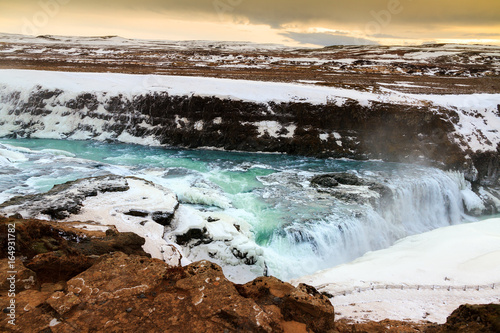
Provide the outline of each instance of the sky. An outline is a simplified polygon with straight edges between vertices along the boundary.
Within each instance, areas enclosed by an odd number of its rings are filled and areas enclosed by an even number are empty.
[[[500,1],[493,0],[297,0],[0,0],[0,32],[33,35],[107,36],[117,35],[121,37],[162,40],[199,40],[248,41],[260,43],[276,43],[293,46],[357,45],[362,44],[400,45],[428,43],[475,43],[500,45]]]

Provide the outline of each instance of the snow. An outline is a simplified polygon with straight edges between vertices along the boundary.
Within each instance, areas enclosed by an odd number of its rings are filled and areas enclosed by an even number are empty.
[[[418,52],[406,53],[404,56],[405,58],[419,60],[431,59],[443,56],[451,56],[456,55],[462,53],[460,52],[440,51],[420,51],[422,52]]]
[[[4,159],[9,162],[24,162],[29,160],[29,158],[27,157],[21,152],[13,150],[7,145],[0,144],[0,156]]]
[[[411,88],[429,88],[426,86],[416,85],[413,83],[412,82],[396,81],[396,83],[384,83],[380,82],[377,84],[387,86],[393,86]]]
[[[144,250],[155,258],[161,259],[172,265],[177,265],[182,251],[179,250],[175,251],[172,247],[178,248],[177,244],[169,243],[163,238],[164,230],[163,226],[155,222],[149,217],[136,217],[124,214],[136,206],[137,208],[146,207],[151,211],[159,211],[174,212],[177,202],[175,194],[162,187],[140,179],[130,178],[126,178],[130,189],[124,192],[112,192],[100,193],[96,196],[87,198],[83,203],[83,207],[80,213],[72,215],[65,221],[93,221],[103,226],[110,225],[114,225],[119,232],[132,232],[140,236],[145,238]],[[184,264],[190,263],[184,260]]]
[[[173,95],[186,95],[211,96],[263,103],[268,102],[288,102],[296,99],[314,104],[324,104],[328,98],[340,97],[354,99],[360,101],[390,101],[410,104],[409,99],[420,100],[430,100],[440,105],[460,107],[473,105],[479,107],[496,107],[500,100],[500,94],[446,95],[427,95],[405,94],[387,89],[385,94],[377,94],[349,89],[306,85],[302,84],[269,82],[213,78],[158,75],[140,75],[109,73],[78,73],[20,70],[0,70],[0,85],[25,91],[33,90],[38,84],[47,89],[60,89],[68,93],[97,92],[112,94],[117,94],[121,93],[127,96],[155,91],[165,91]]]
[[[380,320],[386,318],[398,320],[408,319],[413,321],[426,320],[443,323],[451,312],[461,304],[468,302],[477,303],[500,302],[500,219],[490,219],[483,221],[441,228],[425,233],[408,237],[399,241],[390,248],[373,252],[369,252],[351,263],[345,264],[294,280],[292,284],[305,283],[315,286],[320,292],[327,292],[335,297],[330,299],[340,316],[358,320]]]
[[[177,210],[172,223],[173,230],[165,234],[165,238],[175,242],[176,236],[183,235],[193,229],[203,230],[206,235],[211,241],[207,244],[197,244],[192,242],[182,246],[183,252],[192,261],[208,260],[216,263],[222,266],[225,276],[230,280],[236,283],[245,283],[263,275],[265,267],[263,256],[263,249],[254,242],[250,225],[244,221],[231,216],[224,212],[205,212],[186,205],[181,204]],[[250,265],[244,263],[244,259],[236,257],[235,253],[240,253],[246,258],[254,258],[256,262]],[[210,218],[212,222],[207,222]]]
[[[15,91],[20,91],[23,100],[27,99],[30,92],[38,90],[40,85],[43,89],[61,89],[62,94],[47,101],[47,107],[54,115],[39,122],[44,126],[33,125],[31,129],[31,137],[61,139],[64,133],[73,133],[72,139],[86,139],[96,136],[79,128],[94,128],[95,133],[101,133],[108,122],[90,117],[79,118],[55,116],[64,114],[66,108],[59,106],[51,106],[52,102],[69,100],[84,92],[94,93],[102,105],[108,96],[122,95],[122,99],[132,100],[135,95],[163,92],[176,96],[197,96],[246,101],[265,104],[272,102],[278,103],[295,102],[318,104],[334,103],[339,106],[349,99],[355,100],[361,105],[368,107],[374,102],[418,106],[436,112],[440,112],[445,109],[457,112],[460,121],[455,124],[455,131],[464,150],[482,151],[495,150],[500,141],[500,122],[498,107],[500,103],[500,94],[441,94],[409,94],[382,87],[378,93],[350,89],[294,83],[283,83],[213,78],[158,75],[141,75],[106,73],[75,73],[0,69],[0,90],[5,95]],[[18,128],[20,123],[29,123],[33,116],[26,114],[16,115],[11,112],[12,105],[3,102],[0,106],[0,115],[4,121],[0,135],[8,135]],[[276,138],[281,128],[278,123],[267,121],[255,124],[262,136],[265,132]],[[137,138],[125,132],[117,140],[129,143],[144,143],[144,138]],[[176,119],[179,128],[188,124],[186,119]],[[200,122],[193,125],[198,130],[203,129],[204,124]],[[153,137],[147,144],[159,145]],[[418,87],[406,83],[398,82],[399,85]],[[107,112],[98,108],[97,112]],[[293,135],[293,131],[289,131],[289,135]]]
[[[95,37],[75,36],[42,36],[38,37],[15,34],[0,33],[0,42],[13,43],[46,44],[76,45],[81,46],[81,45],[97,47],[99,46],[106,47],[146,47],[150,49],[163,49],[167,48],[180,50],[205,49],[218,49],[228,51],[277,50],[289,50],[293,49],[280,44],[264,43],[220,41],[195,40],[183,41],[154,40],[142,39],[129,39],[117,36],[99,36]]]
[[[200,96],[224,98],[262,103],[271,102],[287,102],[298,99],[314,104],[324,104],[329,96],[333,95],[360,100],[377,100],[377,95],[375,94],[340,88],[320,87],[301,84],[267,82],[199,77],[192,77],[157,75],[139,75],[108,73],[77,73],[19,70],[0,70],[0,85],[25,91],[34,89],[37,84],[46,89],[60,89],[68,93],[95,92],[106,92],[110,94],[123,94],[130,95],[160,91],[165,91],[172,95],[182,96],[195,94]]]

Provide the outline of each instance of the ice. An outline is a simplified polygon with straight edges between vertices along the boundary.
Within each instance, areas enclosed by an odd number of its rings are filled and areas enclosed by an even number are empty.
[[[24,162],[30,160],[23,153],[7,149],[2,149],[0,144],[0,157],[2,157],[5,161],[12,162]]]
[[[186,205],[180,205],[176,212],[171,231],[167,231],[164,237],[172,242],[176,242],[176,237],[184,235],[190,230],[195,229],[204,232],[205,241],[195,239],[182,246],[183,252],[191,261],[208,260],[220,264],[229,280],[238,283],[245,283],[265,273],[265,266],[262,248],[255,243],[249,224],[244,221],[228,215],[224,212],[202,212]]]
[[[408,319],[417,321],[425,319],[442,323],[451,312],[461,304],[471,300],[476,303],[500,302],[500,241],[500,219],[490,219],[483,221],[441,228],[425,233],[408,237],[399,241],[390,248],[368,253],[352,262],[318,272],[312,275],[293,280],[293,284],[306,283],[314,286],[320,290],[334,296],[331,300],[336,309],[346,317],[357,320],[380,320],[386,318],[398,320]],[[369,314],[360,310],[371,309]],[[422,317],[426,311],[430,315]]]
[[[140,209],[147,206],[148,211],[162,211],[174,213],[177,202],[176,198],[173,193],[162,187],[140,179],[126,178],[130,189],[124,192],[114,192],[100,193],[94,197],[88,197],[83,203],[84,206],[80,213],[71,215],[66,221],[93,221],[104,226],[109,225],[113,225],[121,232],[132,232],[140,236],[145,238],[144,250],[155,258],[161,259],[173,265],[177,263],[178,258],[171,253],[165,253],[164,249],[170,248],[173,244],[169,243],[163,237],[165,227],[155,222],[149,217],[137,217],[124,214],[134,208]]]

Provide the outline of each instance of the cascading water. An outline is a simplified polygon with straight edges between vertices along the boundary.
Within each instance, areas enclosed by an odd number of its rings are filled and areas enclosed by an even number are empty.
[[[15,195],[48,191],[54,184],[85,177],[109,174],[130,175],[146,179],[172,189],[184,205],[203,212],[216,212],[244,222],[251,226],[254,240],[252,253],[261,253],[271,274],[283,279],[298,277],[353,260],[366,252],[387,247],[400,238],[466,220],[463,201],[468,205],[481,204],[480,200],[468,187],[462,175],[425,167],[373,161],[326,160],[273,154],[261,154],[176,150],[121,144],[107,144],[88,141],[24,140],[1,140],[0,152],[3,171],[0,175],[0,190],[3,201]],[[360,184],[354,185],[342,184],[328,189],[312,185],[310,180],[315,176],[329,173],[347,173],[360,179]],[[217,257],[213,259],[223,265],[233,265],[227,257]]]
[[[314,206],[323,205],[324,212],[320,214],[313,213],[306,217],[297,217],[283,223],[275,229],[265,245],[268,256],[275,258],[270,266],[271,272],[286,277],[293,277],[298,266],[301,271],[311,273],[353,260],[366,252],[388,247],[401,238],[452,224],[458,224],[469,218],[464,214],[462,182],[456,174],[429,168],[417,168],[406,166],[406,169],[378,172],[376,176],[369,172],[356,173],[368,181],[383,179],[392,194],[382,196],[370,192],[367,186],[346,186],[336,193],[349,192],[354,199],[365,196],[372,199],[361,202],[347,198],[340,199],[330,196],[314,195],[312,190],[307,184],[301,189],[295,188],[293,194],[297,198],[301,198],[297,208],[300,214]]]

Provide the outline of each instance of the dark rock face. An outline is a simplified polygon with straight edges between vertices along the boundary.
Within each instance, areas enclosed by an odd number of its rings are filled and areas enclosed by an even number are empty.
[[[499,185],[500,173],[500,145],[497,149],[497,153],[491,152],[482,152],[474,154],[472,158],[473,162],[477,169],[478,173],[478,178],[476,182],[480,184],[492,186],[493,185]]]
[[[207,233],[207,229],[205,228],[201,229],[193,228],[194,229],[190,229],[185,233],[181,235],[177,235],[176,238],[176,243],[182,246],[189,244],[187,243],[192,243],[192,246],[196,246],[203,243],[208,244],[212,242],[212,240],[208,234]]]
[[[339,183],[335,178],[330,175],[318,175],[320,176],[316,176],[311,179],[311,184],[313,185],[325,187],[329,188],[331,187],[335,187],[339,185]]]
[[[465,304],[456,309],[447,319],[446,323],[440,327],[434,327],[426,331],[430,333],[440,333],[465,332],[469,333],[490,332],[500,332],[500,304],[476,305]]]
[[[310,181],[314,185],[319,185],[325,187],[334,187],[340,184],[347,185],[351,185],[358,186],[365,185],[365,182],[360,178],[353,174],[344,172],[342,173],[336,173],[321,175],[315,177]]]
[[[84,93],[68,101],[60,96],[65,93],[41,88],[32,92],[28,100],[21,100],[20,94],[13,93],[2,99],[12,114],[38,116],[27,124],[19,120],[10,137],[30,137],[35,131],[49,127],[48,118],[75,118],[75,126],[60,135],[69,138],[76,133],[85,133],[90,138],[96,138],[104,132],[110,133],[109,138],[119,140],[120,135],[153,139],[163,145],[195,148],[208,146],[230,150],[280,152],[307,156],[364,159],[380,159],[399,162],[431,161],[443,164],[449,168],[462,168],[467,156],[451,134],[459,116],[453,111],[442,109],[374,102],[369,106],[364,106],[353,100],[349,100],[339,107],[335,102],[316,105],[300,102],[274,103],[257,103],[211,97],[191,96],[173,96],[160,92],[137,96],[109,95]],[[498,170],[498,152],[491,155],[493,169],[483,162],[484,157],[478,156],[473,161],[477,168],[480,180],[498,182],[494,175]],[[65,106],[69,111],[56,114],[46,106],[50,99],[51,106]],[[273,122],[274,130],[259,126],[263,122]],[[81,119],[87,119],[83,125]]]
[[[318,175],[312,178],[310,182],[312,186],[316,188],[318,192],[327,193],[341,200],[349,202],[359,202],[357,203],[369,202],[374,208],[387,206],[393,202],[394,198],[394,193],[388,186],[382,183],[365,180],[351,173],[345,172]],[[349,187],[357,187],[361,186],[366,187],[370,190],[378,194],[378,196],[374,196],[368,199],[365,199],[354,193],[349,193],[348,191],[344,191],[340,185],[346,185]]]
[[[78,214],[81,209],[83,201],[88,197],[96,196],[99,192],[103,193],[108,192],[123,192],[129,189],[126,178],[115,176],[101,176],[76,180],[55,186],[47,193],[15,197],[1,204],[0,209],[3,210],[9,207],[13,207],[27,211],[30,217],[38,213],[45,214],[56,220],[66,218],[73,214]]]

